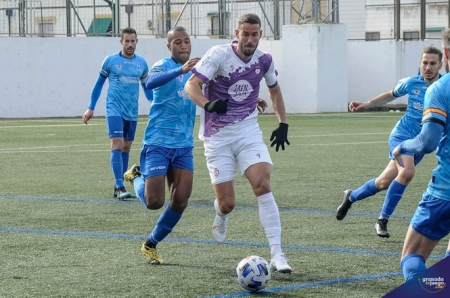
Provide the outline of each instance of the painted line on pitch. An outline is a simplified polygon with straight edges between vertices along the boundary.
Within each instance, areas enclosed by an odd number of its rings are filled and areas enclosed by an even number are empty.
[[[277,293],[292,290],[303,289],[315,287],[326,286],[354,282],[366,281],[376,279],[388,277],[393,277],[402,275],[402,272],[387,272],[389,273],[384,273],[364,276],[360,276],[345,278],[329,280],[299,284],[292,285],[279,287],[267,288],[257,293],[258,294],[262,295],[265,293]],[[256,294],[246,291],[241,292],[231,293],[212,296],[203,296],[200,298],[217,298],[240,297],[254,295]]]
[[[27,125],[9,126],[0,126],[0,129],[4,129],[15,128],[13,129],[22,128],[40,128],[59,127],[68,127],[81,126],[85,126],[84,122],[80,124],[55,124],[37,125]],[[89,123],[90,126],[106,125],[104,124],[99,124]]]
[[[142,203],[138,201],[120,200],[99,200],[87,199],[65,198],[34,197],[22,196],[16,196],[0,195],[0,199],[12,199],[44,201],[60,201],[64,202],[85,203],[110,204],[130,204],[141,205]],[[287,208],[279,207],[279,211],[291,213],[305,213],[316,214],[335,215],[335,211],[323,210],[317,210],[299,209]],[[372,217],[378,217],[380,213],[360,212],[348,212],[349,215],[365,216]],[[189,202],[188,207],[199,208],[203,208],[212,209],[214,205],[190,203]],[[256,207],[240,206],[236,206],[233,210],[245,210],[256,211],[259,209]],[[390,218],[396,218],[409,219],[413,216],[402,214],[393,214]],[[167,203],[164,204],[167,206]]]
[[[0,227],[0,232],[24,233],[33,234],[60,235],[68,236],[87,237],[109,238],[122,239],[126,239],[147,240],[147,236],[120,234],[105,233],[85,232],[70,231],[50,230],[32,229],[16,228]],[[312,246],[282,245],[282,248],[287,249],[305,251],[313,251],[330,252],[374,255],[391,256],[400,257],[400,252],[385,252],[374,250],[345,249],[341,248],[332,248]],[[268,244],[248,242],[232,241],[225,241],[224,243],[220,244],[213,240],[185,238],[172,238],[168,237],[163,240],[168,242],[185,243],[207,244],[220,245],[242,246],[249,247],[269,247]],[[444,257],[437,255],[432,255],[428,258],[437,259],[441,259]]]
[[[55,147],[23,148],[18,149],[14,148],[0,149],[0,153],[15,153],[13,154],[22,153],[50,153],[83,152],[110,152],[110,149],[76,149],[68,151],[63,149],[73,147],[75,146],[55,146]],[[293,144],[288,147],[299,147],[322,146],[339,146],[358,145],[362,145],[383,144],[387,142],[383,139],[382,141],[360,142],[331,143],[325,143]],[[204,146],[194,146],[194,149],[204,149]],[[141,148],[135,148],[130,151],[141,151]],[[54,150],[54,149],[60,148],[62,150]],[[108,145],[104,144],[105,148]],[[88,146],[86,145],[79,145],[82,146]]]

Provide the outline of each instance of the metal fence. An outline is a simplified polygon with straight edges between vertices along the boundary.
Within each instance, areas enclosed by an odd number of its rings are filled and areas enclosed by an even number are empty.
[[[232,38],[237,18],[244,13],[253,12],[260,16],[263,23],[264,37],[268,39],[282,39],[282,26],[287,24],[322,23],[342,23],[348,26],[348,39],[364,40],[399,39],[409,40],[418,39],[439,38],[442,29],[449,27],[449,18],[450,0],[218,0],[214,1],[204,0],[126,0],[0,0],[0,36],[45,37],[68,36],[73,37],[96,36],[117,36],[121,28],[132,27],[136,29],[139,36],[164,37],[169,29],[176,25],[185,26],[194,37],[225,38]]]

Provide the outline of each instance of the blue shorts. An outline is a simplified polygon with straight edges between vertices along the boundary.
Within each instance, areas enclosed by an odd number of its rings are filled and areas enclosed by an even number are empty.
[[[117,116],[112,116],[110,117],[106,117],[106,122],[108,134],[109,138],[122,138],[128,141],[134,141],[135,134],[137,125],[137,121],[129,121]]]
[[[415,231],[433,240],[439,240],[445,237],[450,231],[450,201],[438,199],[427,192],[425,192],[411,220],[411,225]]]
[[[144,145],[141,151],[140,160],[140,169],[144,180],[150,177],[161,175],[166,175],[170,168],[178,168],[194,172],[193,153],[193,147],[181,148],[168,148],[151,145]]]
[[[394,157],[392,153],[395,148],[401,143],[406,140],[406,139],[395,137],[390,137],[388,143],[390,148],[389,155],[389,159],[394,159]],[[423,159],[424,155],[420,154],[416,154],[411,152],[406,152],[402,155],[414,156],[414,162],[415,166]]]

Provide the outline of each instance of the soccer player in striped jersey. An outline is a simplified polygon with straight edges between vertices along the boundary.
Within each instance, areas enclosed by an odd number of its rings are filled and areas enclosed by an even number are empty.
[[[278,207],[270,186],[270,175],[272,161],[257,121],[257,109],[260,84],[263,77],[269,89],[269,93],[279,124],[271,136],[272,146],[276,145],[276,152],[280,148],[284,150],[285,144],[290,145],[287,138],[288,128],[284,102],[272,56],[258,49],[258,44],[262,34],[260,18],[254,14],[245,14],[239,18],[235,33],[237,40],[230,44],[215,46],[210,49],[193,69],[194,74],[186,84],[185,89],[188,95],[202,110],[199,136],[204,142],[207,165],[216,196],[214,204],[216,214],[213,224],[213,236],[218,243],[225,241],[228,218],[236,203],[234,180],[238,164],[242,173],[249,181],[257,200],[260,219],[270,246],[272,269],[285,273],[291,273],[292,269],[288,264],[281,248],[281,226]],[[201,88],[206,83],[203,95]]]
[[[115,180],[113,196],[121,200],[132,197],[132,194],[128,192],[124,186],[123,176],[128,167],[129,154],[135,135],[138,117],[139,84],[141,84],[147,99],[151,100],[153,92],[145,87],[145,80],[148,75],[148,67],[146,61],[141,57],[135,54],[136,46],[138,42],[136,30],[129,28],[124,28],[121,32],[121,37],[120,42],[123,48],[120,52],[110,55],[105,58],[101,67],[101,71],[93,88],[89,105],[87,110],[82,117],[85,124],[93,117],[95,107],[99,98],[106,79],[109,79],[109,86],[106,101],[106,124],[111,146],[110,159],[110,163],[113,174]]]
[[[401,266],[405,281],[412,280],[419,274],[426,270],[425,262],[441,239],[448,235],[450,231],[450,144],[450,75],[448,74],[429,87],[425,95],[424,109],[420,134],[414,138],[401,143],[394,149],[393,154],[400,166],[405,165],[404,152],[410,152],[418,154],[428,154],[436,150],[437,164],[436,168],[432,170],[430,182],[411,220],[409,228],[405,238],[401,260]],[[446,28],[443,32],[442,42],[443,46],[445,69],[449,72],[450,64],[449,60],[450,54],[450,30]]]
[[[388,143],[390,148],[389,155],[390,161],[382,173],[377,177],[366,181],[363,185],[356,189],[348,189],[344,191],[344,196],[342,204],[337,209],[336,216],[337,220],[343,220],[353,203],[360,201],[374,195],[380,191],[387,190],[380,214],[375,227],[376,234],[381,237],[390,237],[387,227],[388,221],[399,202],[407,186],[414,177],[416,165],[422,160],[424,154],[409,152],[403,152],[404,167],[400,166],[393,157],[392,151],[398,144],[407,139],[413,138],[419,134],[421,127],[421,123],[423,108],[424,96],[428,87],[440,78],[439,70],[442,68],[442,52],[437,48],[430,46],[424,48],[420,62],[420,67],[422,74],[410,77],[400,80],[392,91],[388,91],[379,95],[373,99],[367,102],[351,102],[349,106],[350,111],[361,111],[382,105],[392,101],[399,97],[407,95],[408,99],[407,109],[404,115],[397,123],[391,132]]]

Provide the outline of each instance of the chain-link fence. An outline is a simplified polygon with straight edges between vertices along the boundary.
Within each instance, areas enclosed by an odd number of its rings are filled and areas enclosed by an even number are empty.
[[[416,39],[439,38],[442,29],[448,27],[449,19],[450,0],[218,0],[214,1],[204,0],[129,0],[125,1],[117,0],[0,0],[0,36],[31,36],[40,37],[63,36],[117,36],[121,28],[132,27],[136,29],[139,36],[164,37],[169,29],[176,25],[180,25],[188,29],[193,37],[228,38],[233,37],[237,18],[244,13],[253,12],[260,16],[263,23],[264,37],[270,39],[282,39],[282,25],[314,22],[337,23],[346,24],[348,29],[348,39],[367,40],[394,39],[412,40]]]
[[[363,1],[355,0],[339,0],[339,6],[340,22],[347,25],[349,39],[370,40],[391,39],[402,40],[433,39],[441,37],[440,33],[445,28],[449,28],[449,9],[450,0],[367,0]]]

